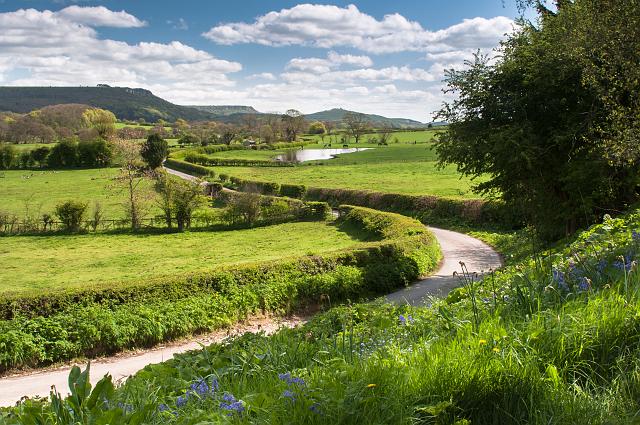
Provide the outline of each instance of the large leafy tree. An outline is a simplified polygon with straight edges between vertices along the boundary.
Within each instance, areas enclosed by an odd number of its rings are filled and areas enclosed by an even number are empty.
[[[601,66],[590,60],[585,40],[617,36],[614,31],[602,30],[600,35],[584,34],[591,31],[584,23],[590,19],[585,13],[596,3],[613,3],[606,0],[582,0],[574,2],[558,2],[555,11],[543,10],[537,25],[521,21],[519,29],[504,42],[496,59],[479,56],[463,70],[447,72],[448,91],[456,94],[456,100],[444,105],[439,115],[450,123],[449,131],[441,136],[436,148],[443,164],[455,163],[463,174],[475,177],[488,174],[488,179],[478,184],[476,190],[495,195],[520,208],[544,236],[551,237],[573,232],[579,226],[591,222],[602,213],[619,210],[634,199],[636,190],[637,161],[615,162],[610,159],[614,148],[602,139],[603,129],[611,129],[611,109],[598,87],[589,81],[589,65],[600,71]]]

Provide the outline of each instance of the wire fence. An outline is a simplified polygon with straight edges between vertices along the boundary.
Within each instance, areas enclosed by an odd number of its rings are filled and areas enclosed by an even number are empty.
[[[59,232],[68,230],[67,226],[63,222],[54,220],[32,219],[20,219],[17,217],[0,217],[0,234],[23,234],[36,233]],[[110,231],[130,229],[133,227],[130,219],[101,219],[97,220],[83,220],[75,230],[86,232],[93,232]],[[193,216],[186,227],[197,228],[204,228],[222,224],[224,222],[218,217],[211,217]],[[138,228],[145,229],[164,229],[168,228],[165,217],[161,216],[152,217],[139,219],[139,224]],[[172,227],[176,227],[177,220],[173,216],[172,221]]]

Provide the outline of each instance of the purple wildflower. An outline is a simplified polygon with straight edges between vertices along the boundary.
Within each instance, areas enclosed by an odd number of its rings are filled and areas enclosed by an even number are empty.
[[[406,325],[406,321],[407,321],[405,317],[403,316],[405,315],[401,315],[400,314],[399,319],[401,325]]]
[[[291,402],[295,402],[296,398],[294,393],[291,391],[287,389],[282,394],[283,397],[290,399]]]
[[[632,241],[636,243],[640,243],[640,231],[637,230],[633,230],[632,233]]]
[[[311,405],[309,409],[314,413],[317,414],[321,414],[320,405],[320,404],[316,402]]]
[[[158,409],[161,413],[162,412],[169,410],[169,408],[166,404],[162,403],[159,406],[158,404]]]
[[[557,283],[558,289],[561,289],[566,291],[570,290],[566,282],[564,273],[556,268],[554,267],[552,270],[552,274],[553,280]]]
[[[582,279],[578,286],[578,289],[581,291],[588,291],[590,288],[590,281],[586,277]]]
[[[176,406],[179,408],[185,406],[188,401],[188,395],[184,395],[186,396],[179,396],[176,400]]]

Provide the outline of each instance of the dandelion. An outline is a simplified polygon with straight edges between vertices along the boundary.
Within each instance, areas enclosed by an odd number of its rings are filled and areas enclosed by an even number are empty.
[[[368,388],[373,388],[377,387],[377,384],[371,383],[372,384],[368,384],[367,387]]]
[[[498,353],[500,352],[500,349],[496,347],[495,346],[492,350],[493,352]]]
[[[480,345],[485,345],[487,342],[488,341],[484,339],[480,339],[479,342]]]

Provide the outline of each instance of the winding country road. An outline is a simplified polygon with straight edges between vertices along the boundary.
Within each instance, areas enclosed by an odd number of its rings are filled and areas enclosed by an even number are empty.
[[[461,270],[459,262],[464,262],[470,272],[482,273],[501,266],[500,255],[483,242],[466,235],[442,229],[430,228],[436,237],[442,249],[443,257],[440,267],[434,274],[408,287],[386,296],[387,301],[397,303],[407,303],[413,305],[422,305],[429,304],[431,298],[445,296],[452,289],[460,284],[460,279],[452,274]],[[149,364],[157,363],[170,359],[175,354],[200,348],[201,344],[209,344],[220,341],[230,334],[264,331],[271,334],[281,326],[295,326],[304,320],[295,317],[281,321],[262,319],[248,324],[235,326],[231,331],[225,330],[200,338],[180,343],[168,344],[136,354],[124,354],[93,361],[91,367],[91,380],[93,385],[103,376],[108,373],[117,381],[132,375]],[[0,378],[0,406],[11,406],[25,395],[32,397],[37,395],[47,396],[52,385],[62,392],[67,390],[67,379],[70,366],[54,369],[48,369],[32,373]],[[167,172],[189,180],[195,180],[193,176],[167,168]]]

